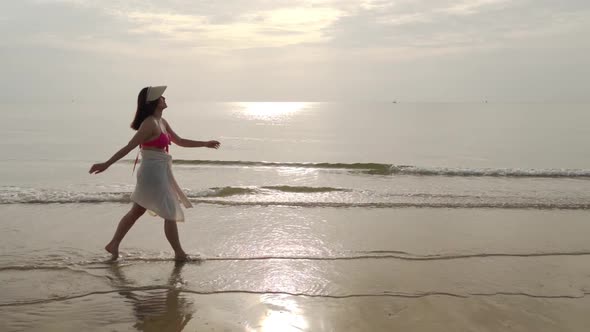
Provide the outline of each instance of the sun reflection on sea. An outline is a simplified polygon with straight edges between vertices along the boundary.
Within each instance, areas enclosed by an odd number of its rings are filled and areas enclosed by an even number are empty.
[[[308,329],[309,325],[301,310],[298,305],[293,299],[286,295],[271,295],[267,296],[262,296],[261,302],[265,303],[268,307],[265,314],[261,319],[256,329],[248,329],[252,331],[273,332],[304,331]]]
[[[280,119],[292,115],[305,109],[311,106],[312,103],[304,102],[242,102],[238,103],[241,113],[250,119],[264,120],[271,121]]]

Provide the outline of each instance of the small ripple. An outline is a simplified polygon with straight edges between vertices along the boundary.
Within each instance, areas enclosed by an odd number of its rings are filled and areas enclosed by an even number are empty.
[[[552,252],[514,253],[485,253],[463,254],[436,254],[418,255],[403,251],[389,250],[374,250],[370,251],[356,251],[362,255],[320,256],[285,256],[273,255],[251,256],[225,256],[209,257],[197,255],[191,255],[191,259],[185,263],[192,264],[200,264],[209,261],[250,261],[273,260],[295,260],[328,261],[364,260],[371,259],[387,259],[413,261],[433,261],[466,259],[489,258],[493,258],[497,257],[504,258],[551,257],[560,256],[590,256],[590,251]],[[18,271],[43,270],[71,270],[75,272],[84,272],[84,270],[79,268],[94,269],[101,269],[106,268],[115,262],[110,259],[101,258],[97,259],[53,265],[41,264],[17,265],[7,266],[0,267],[0,272],[13,270]],[[169,257],[155,256],[157,257],[141,256],[137,257],[129,256],[116,261],[122,267],[134,265],[134,263],[144,263],[175,262],[173,258]]]
[[[180,293],[186,293],[198,295],[242,294],[267,295],[286,295],[300,297],[339,299],[370,297],[418,298],[437,296],[453,297],[458,298],[484,297],[507,296],[513,296],[546,299],[578,299],[585,298],[590,292],[580,292],[580,295],[548,294],[537,294],[522,292],[513,292],[503,291],[487,293],[457,293],[437,291],[419,292],[412,293],[385,291],[381,293],[328,294],[301,293],[269,290],[216,290],[208,291],[186,290],[180,290],[171,286],[165,286],[159,285],[157,286],[129,287],[104,291],[97,291],[74,295],[56,297],[44,299],[4,303],[0,303],[0,307],[11,307],[60,302],[97,295],[126,292],[139,291],[168,290],[174,289]]]

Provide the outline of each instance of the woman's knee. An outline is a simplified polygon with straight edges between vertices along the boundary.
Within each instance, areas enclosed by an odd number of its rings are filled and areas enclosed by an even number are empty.
[[[131,212],[131,214],[137,217],[139,217],[143,215],[146,211],[146,208],[145,208],[141,206],[136,203],[134,203],[132,208],[130,212]]]

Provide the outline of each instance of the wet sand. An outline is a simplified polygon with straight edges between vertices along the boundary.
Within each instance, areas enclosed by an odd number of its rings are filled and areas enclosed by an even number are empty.
[[[0,226],[2,256],[0,260],[0,331],[389,331],[393,330],[440,331],[585,331],[590,322],[587,312],[590,287],[590,256],[588,211],[473,209],[350,209],[273,207],[223,208],[202,204],[187,212],[187,222],[178,226],[185,251],[201,260],[182,264],[172,262],[172,252],[164,238],[162,221],[146,215],[134,227],[121,246],[122,259],[109,263],[107,253],[102,250],[127,206],[120,204],[57,204],[15,205],[0,206],[3,221]]]
[[[228,294],[200,295],[171,290],[137,290],[128,292],[115,292],[48,304],[29,305],[26,309],[11,307],[2,309],[3,315],[12,319],[1,324],[3,331],[23,330],[30,331],[242,331],[468,331],[585,331],[588,323],[587,310],[589,303],[587,298],[574,300],[566,299],[547,300],[523,297],[503,296],[468,298],[456,298],[437,296],[413,299],[378,297],[361,297],[338,299],[331,299],[284,295]],[[26,314],[25,310],[39,313],[34,315]]]

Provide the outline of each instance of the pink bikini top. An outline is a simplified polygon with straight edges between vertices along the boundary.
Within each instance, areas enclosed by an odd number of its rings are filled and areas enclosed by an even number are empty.
[[[162,132],[157,138],[151,141],[141,144],[140,145],[140,149],[144,147],[154,147],[161,148],[166,150],[166,152],[169,152],[169,146],[171,143],[171,139],[169,134]],[[139,157],[139,151],[133,167],[132,173],[132,175],[134,171]]]
[[[140,143],[140,147],[155,147],[159,148],[164,149],[168,152],[169,150],[169,146],[171,143],[171,139],[169,134],[162,132],[159,137],[151,141],[141,144]]]

